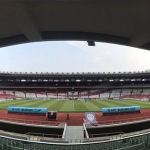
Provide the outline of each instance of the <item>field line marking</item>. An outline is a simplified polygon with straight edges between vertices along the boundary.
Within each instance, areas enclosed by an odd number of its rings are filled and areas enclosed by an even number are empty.
[[[74,109],[74,99],[73,101],[73,111]]]
[[[100,116],[102,116],[98,113],[95,113]]]

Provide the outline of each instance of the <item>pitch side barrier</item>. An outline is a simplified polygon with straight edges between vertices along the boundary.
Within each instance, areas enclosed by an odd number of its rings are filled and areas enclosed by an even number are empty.
[[[125,107],[116,107],[106,108],[102,108],[102,113],[103,115],[112,114],[128,113],[132,113],[135,112],[139,113],[140,111],[140,106],[127,106]]]
[[[15,113],[30,114],[35,114],[42,115],[46,115],[47,111],[47,108],[35,108],[31,107],[33,108],[29,107],[19,107],[9,106],[8,109],[8,113]]]

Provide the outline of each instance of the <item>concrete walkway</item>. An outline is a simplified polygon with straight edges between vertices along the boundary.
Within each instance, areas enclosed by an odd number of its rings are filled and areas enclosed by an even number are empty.
[[[83,141],[84,137],[83,126],[68,126],[66,127],[66,131],[65,138],[63,138],[67,141],[69,141],[71,143],[81,143]]]

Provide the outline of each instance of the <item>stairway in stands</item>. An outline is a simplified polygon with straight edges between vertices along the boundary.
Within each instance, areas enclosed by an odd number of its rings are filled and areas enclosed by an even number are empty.
[[[67,141],[69,141],[69,143],[82,143],[82,142],[84,138],[83,126],[68,126],[66,127],[66,131],[65,138],[63,138]]]

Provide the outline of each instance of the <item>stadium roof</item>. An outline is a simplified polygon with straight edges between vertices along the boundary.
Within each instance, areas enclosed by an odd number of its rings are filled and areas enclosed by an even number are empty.
[[[41,41],[58,40],[76,40],[85,41],[104,42],[113,43],[130,46],[137,47],[145,49],[150,49],[150,0],[84,0],[50,0],[28,1],[24,0],[20,1],[14,0],[16,1],[0,1],[0,21],[1,19],[0,28],[0,47],[22,43]]]
[[[53,82],[57,84],[55,85],[57,86],[59,82],[66,82],[64,83],[77,82],[75,83],[85,82],[89,83],[89,86],[91,86],[90,83],[100,83],[105,82],[110,83],[114,82],[115,83],[120,82],[120,83],[124,82],[129,83],[129,82],[135,84],[133,83],[140,82],[143,87],[144,82],[150,82],[150,72],[144,71],[141,72],[121,72],[115,73],[117,72],[109,73],[111,72],[105,73],[106,72],[101,73],[99,72],[91,73],[79,72],[75,73],[73,72],[68,73],[50,72],[52,73],[47,72],[43,73],[45,72],[38,73],[37,71],[36,73],[30,72],[31,73],[23,72],[0,72],[0,82],[3,83],[7,82],[11,84],[11,85],[16,82],[34,82],[34,83],[38,82],[42,82],[46,83],[49,82]],[[8,83],[8,85],[6,85],[5,84],[0,87],[1,88],[7,87],[10,88]]]
[[[91,75],[95,75],[93,76],[98,75],[128,75],[126,74],[131,75],[139,75],[146,74],[150,74],[150,71],[145,71],[129,72],[1,72],[0,70],[0,75],[57,75],[62,76],[69,75],[73,76],[71,75],[75,76],[73,75],[77,76],[75,75],[87,75],[85,76]]]

